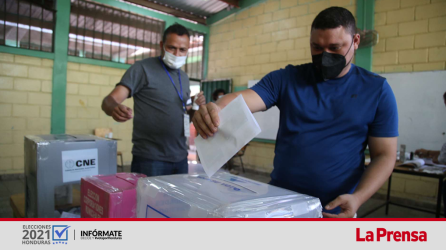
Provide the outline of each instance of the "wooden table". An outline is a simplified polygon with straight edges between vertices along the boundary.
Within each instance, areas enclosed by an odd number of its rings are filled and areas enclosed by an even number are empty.
[[[429,213],[432,213],[436,215],[436,218],[439,218],[441,214],[441,203],[442,197],[443,181],[446,176],[446,173],[441,174],[429,173],[423,172],[423,169],[412,168],[408,167],[402,167],[397,165],[401,164],[398,162],[394,168],[392,175],[389,177],[388,182],[387,197],[385,203],[375,208],[368,212],[361,217],[365,217],[381,208],[381,207],[386,206],[385,214],[388,215],[389,205],[393,205],[407,208]],[[433,211],[405,205],[393,202],[390,200],[391,194],[391,185],[392,177],[393,173],[405,174],[424,177],[433,178],[438,180],[438,188],[437,199],[436,210],[434,213]]]
[[[10,200],[10,205],[13,211],[13,217],[16,218],[25,218],[25,196],[24,192],[19,194],[11,195]],[[75,207],[79,207],[80,205],[80,191],[74,188],[72,189],[73,199],[73,203],[71,204],[67,204],[59,206],[56,206],[55,209],[59,210],[63,210]]]

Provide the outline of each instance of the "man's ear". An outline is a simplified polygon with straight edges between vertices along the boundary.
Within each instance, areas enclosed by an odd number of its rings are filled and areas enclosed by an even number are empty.
[[[160,56],[163,57],[164,57],[165,50],[164,49],[164,45],[162,41],[161,40],[159,46],[160,44],[160,53],[161,51]]]
[[[358,32],[356,35],[355,33],[354,40],[354,46],[355,50],[357,50],[359,46],[360,42],[360,35]]]

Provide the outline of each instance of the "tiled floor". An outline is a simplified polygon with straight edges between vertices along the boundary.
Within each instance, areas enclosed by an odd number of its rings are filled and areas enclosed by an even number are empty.
[[[11,208],[9,199],[11,195],[19,193],[24,193],[24,180],[20,179],[18,180],[8,180],[0,181],[0,218],[9,218],[13,217],[13,213]],[[387,217],[385,214],[385,207],[384,207],[369,215],[368,218],[432,218],[435,216],[433,214],[421,212],[414,210],[393,206],[391,206],[389,210],[389,214]],[[358,212],[358,217],[362,217],[362,215],[383,203],[383,200],[372,198],[364,204],[361,207]],[[262,174],[256,174],[247,172],[249,173],[239,173],[239,175],[248,178],[256,180],[261,182],[268,183],[270,180],[269,176]],[[129,166],[124,170],[129,171]]]

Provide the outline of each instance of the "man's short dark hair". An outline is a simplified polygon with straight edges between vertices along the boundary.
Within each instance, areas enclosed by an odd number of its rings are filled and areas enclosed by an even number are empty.
[[[444,100],[446,100],[446,91],[443,96]]]
[[[350,11],[344,8],[340,7],[331,7],[324,10],[318,14],[311,25],[311,29],[321,29],[323,30],[328,29],[332,29],[337,28],[341,26],[345,28],[352,36],[356,34],[356,24],[355,19]]]
[[[190,39],[190,35],[187,29],[183,26],[179,24],[175,23],[167,28],[164,32],[163,37],[163,44],[166,40],[166,38],[168,34],[176,34],[180,36],[187,35]]]
[[[215,101],[217,100],[220,93],[223,93],[224,96],[226,93],[224,89],[218,89],[214,91],[212,95],[214,101]]]

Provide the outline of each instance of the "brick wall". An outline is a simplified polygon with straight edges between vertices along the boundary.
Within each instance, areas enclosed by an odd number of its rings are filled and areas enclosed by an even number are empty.
[[[438,191],[438,181],[437,179],[422,177],[401,174],[395,173],[392,178],[391,189],[391,193],[392,197],[398,197],[413,200],[417,202],[425,203],[436,204],[436,199]],[[387,194],[387,187],[388,183],[386,182],[378,191],[378,193],[385,195]]]
[[[318,13],[329,6],[341,6],[347,8],[355,15],[356,11],[356,0],[327,0],[323,1],[307,0],[269,0],[235,14],[215,24],[210,27],[209,64],[208,79],[225,78],[232,78],[234,86],[247,86],[247,80],[260,79],[267,73],[284,67],[289,64],[301,64],[311,62],[311,56],[309,44],[310,27],[313,20]],[[274,144],[251,142],[243,159],[247,166],[258,171],[268,172],[272,170],[274,154]]]
[[[24,142],[24,136],[28,134],[50,134],[50,129],[52,78],[52,73],[53,61],[51,60],[10,54],[0,53],[0,175],[4,174],[23,173],[24,169],[24,152],[23,148]]]
[[[375,29],[380,33],[380,42],[374,47],[373,58],[373,70],[378,73],[409,72],[435,70],[445,70],[446,52],[446,1],[442,0],[377,0],[375,8]],[[411,199],[423,202],[435,203],[438,190],[438,181],[430,178],[419,177],[397,174],[395,174],[392,180],[392,195],[399,197]],[[384,194],[387,192],[387,182],[378,192]]]
[[[101,108],[103,98],[111,92],[115,86],[120,80],[125,71],[124,69],[119,69],[92,65],[73,63],[69,62],[67,74],[67,93],[66,116],[66,133],[73,134],[93,134],[94,128],[112,128],[113,132],[113,137],[121,139],[118,143],[118,151],[122,151],[125,164],[130,164],[132,157],[131,152],[132,144],[131,140],[132,136],[133,120],[130,120],[124,123],[118,123],[104,113]],[[126,99],[123,104],[133,109],[133,99]]]
[[[380,40],[374,49],[373,58],[373,70],[380,73],[421,71],[436,70],[444,70],[446,58],[446,1],[442,0],[377,0],[375,8],[375,29],[379,32]]]
[[[4,174],[23,173],[24,169],[24,163],[23,136],[32,134],[49,134],[51,129],[52,72],[53,64],[52,60],[4,53],[0,53],[0,175]],[[66,107],[66,133],[73,134],[93,134],[94,129],[100,127],[109,127],[113,129],[113,137],[123,139],[118,142],[118,150],[123,152],[124,164],[130,164],[132,158],[131,153],[132,144],[131,137],[133,125],[132,121],[124,123],[118,123],[103,113],[101,109],[102,99],[111,92],[115,85],[121,78],[126,70],[84,64],[68,63]],[[128,99],[123,103],[133,109],[133,99]]]

